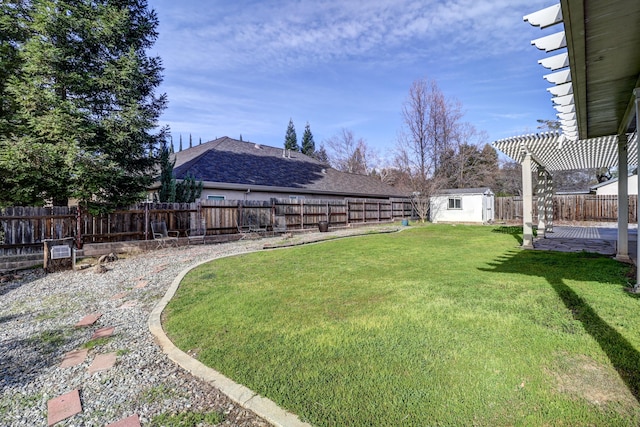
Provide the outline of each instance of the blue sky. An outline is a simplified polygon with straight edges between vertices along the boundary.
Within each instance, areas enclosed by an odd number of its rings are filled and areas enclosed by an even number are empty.
[[[522,16],[557,2],[522,0],[381,0],[255,1],[149,0],[149,6],[156,10],[160,21],[159,38],[150,54],[161,56],[165,69],[161,92],[167,92],[169,103],[160,122],[170,126],[176,148],[180,133],[186,148],[191,133],[195,145],[223,135],[278,147],[282,147],[289,118],[293,120],[299,140],[308,121],[317,146],[344,128],[352,130],[356,138],[362,138],[384,158],[392,148],[402,125],[401,109],[413,81],[420,78],[434,79],[447,97],[459,100],[465,113],[464,120],[487,133],[487,142],[536,130],[536,119],[554,119],[555,115],[543,76],[549,72],[536,62],[547,55],[530,45],[531,40],[548,34],[523,22]]]

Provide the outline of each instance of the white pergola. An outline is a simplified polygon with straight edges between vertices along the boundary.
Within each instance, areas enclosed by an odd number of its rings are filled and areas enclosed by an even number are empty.
[[[560,31],[531,41],[533,45],[551,55],[537,62],[551,72],[543,76],[551,85],[548,90],[560,124],[561,132],[527,135],[496,141],[493,146],[523,165],[524,231],[523,247],[532,247],[533,188],[532,172],[537,171],[539,231],[550,231],[551,224],[550,199],[552,191],[551,171],[615,166],[619,167],[618,196],[618,240],[617,259],[628,260],[628,201],[627,178],[629,165],[637,165],[640,157],[637,139],[637,125],[640,120],[640,0],[589,1],[585,0],[561,0],[558,4],[525,16],[524,20],[541,29],[552,27]],[[636,287],[640,282],[639,268]]]

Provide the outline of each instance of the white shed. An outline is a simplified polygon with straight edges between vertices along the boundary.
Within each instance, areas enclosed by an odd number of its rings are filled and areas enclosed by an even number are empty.
[[[432,223],[443,222],[470,223],[488,223],[494,221],[494,193],[488,188],[473,188],[469,189],[450,189],[440,190],[437,195],[432,196],[430,202],[430,219]]]

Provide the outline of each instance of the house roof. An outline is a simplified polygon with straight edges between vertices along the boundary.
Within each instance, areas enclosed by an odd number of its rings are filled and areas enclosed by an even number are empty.
[[[351,197],[407,197],[399,190],[383,183],[375,177],[341,172],[334,169],[316,159],[301,153],[234,139],[227,137],[222,137],[182,151],[175,153],[174,173],[177,179],[183,179],[189,174],[204,182],[205,188],[209,187],[244,190],[257,190],[277,192],[288,192],[316,194],[327,194]]]
[[[443,189],[438,191],[437,194],[442,195],[468,195],[489,194],[493,194],[492,190],[487,187],[482,188],[475,188],[453,189]]]

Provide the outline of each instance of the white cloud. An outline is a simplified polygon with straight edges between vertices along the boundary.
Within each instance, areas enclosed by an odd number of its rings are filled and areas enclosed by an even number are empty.
[[[239,67],[253,67],[260,71],[307,67],[332,61],[372,61],[380,63],[399,61],[419,61],[434,53],[451,52],[451,59],[484,55],[527,48],[527,27],[522,21],[522,14],[532,8],[529,1],[521,0],[480,1],[476,0],[432,1],[398,0],[392,1],[331,1],[305,2],[286,1],[268,2],[239,2],[229,5],[224,2],[173,2],[157,0],[150,5],[158,4],[161,22],[161,44],[164,51],[170,52],[169,66],[181,69],[198,68],[213,70],[229,70]],[[514,37],[515,26],[520,37]]]

